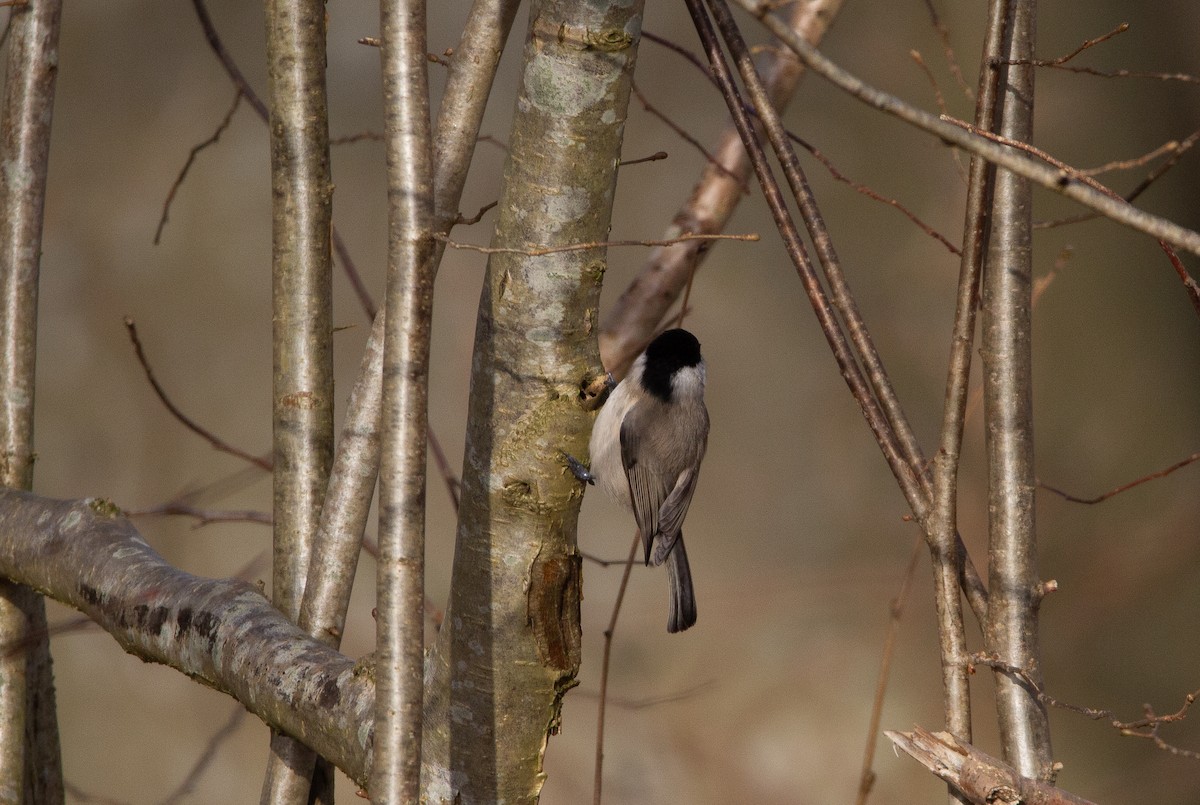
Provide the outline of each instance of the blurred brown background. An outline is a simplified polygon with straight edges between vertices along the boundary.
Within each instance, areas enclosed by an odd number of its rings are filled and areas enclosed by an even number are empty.
[[[755,191],[730,228],[766,234],[762,243],[718,245],[697,278],[688,325],[701,337],[709,364],[712,441],[687,531],[701,610],[699,626],[681,636],[665,634],[665,577],[636,568],[615,643],[605,773],[607,803],[850,803],[856,790],[887,617],[917,532],[821,336]],[[112,1],[65,8],[44,248],[39,343],[35,490],[56,497],[104,496],[129,509],[151,506],[244,469],[175,423],[151,394],[126,340],[121,316],[134,316],[158,375],[183,410],[241,448],[264,453],[270,446],[270,234],[267,131],[244,104],[218,146],[202,153],[176,199],[160,246],[151,243],[163,201],[190,148],[210,135],[234,96],[187,3]],[[1064,247],[1074,250],[1036,308],[1035,347],[1038,471],[1046,482],[1092,496],[1200,450],[1199,323],[1168,263],[1150,239],[1100,221],[1037,232],[1037,275],[1045,276]],[[1138,718],[1143,701],[1169,713],[1200,685],[1200,646],[1194,638],[1200,596],[1198,466],[1092,508],[1040,495],[1041,572],[1061,585],[1042,610],[1046,686],[1057,698]],[[141,664],[94,627],[54,638],[66,777],[89,795],[128,803],[166,798],[238,705],[169,669]],[[864,313],[927,452],[940,419],[957,260],[894,210],[856,194],[804,160]],[[875,114],[815,78],[803,84],[787,120],[846,174],[903,203],[957,243],[964,188],[950,151],[935,140]],[[1078,167],[1135,157],[1200,127],[1199,87],[1189,84],[1040,72],[1036,143]],[[1148,4],[1077,1],[1043,5],[1037,52],[1052,58],[1127,21],[1131,31],[1077,59],[1081,65],[1200,74],[1200,7],[1183,0]],[[1200,766],[1069,712],[1052,713],[1062,786],[1100,802],[1194,803]],[[823,50],[865,80],[933,110],[932,89],[908,53],[922,52],[958,117],[973,108],[954,87],[923,3],[847,3]],[[599,656],[619,571],[586,565],[585,665],[546,755],[546,804],[590,801]],[[431,426],[459,467],[481,255],[448,251],[437,285]],[[613,237],[658,238],[700,169],[702,159],[634,101],[626,141],[627,159],[666,150],[671,158],[622,170]],[[372,4],[330,4],[329,86],[333,136],[381,129],[378,54],[354,41],[378,30]],[[904,619],[883,720],[885,728],[940,727],[941,697],[928,568],[923,556]],[[335,149],[335,218],[371,288],[382,292],[385,245],[383,146],[368,141]],[[254,578],[268,575],[269,529],[146,518],[138,526],[167,560],[198,575],[232,576],[257,559]],[[644,42],[637,79],[652,102],[708,144],[724,124],[720,99],[679,56]],[[256,802],[267,751],[267,729],[248,715],[185,802]],[[214,21],[251,82],[264,92],[263,19],[256,3],[212,2]],[[968,432],[960,508],[964,535],[979,566],[986,562],[985,492],[979,415]],[[873,804],[944,801],[944,787],[881,745]],[[1196,229],[1200,158],[1192,153],[1138,203]],[[369,328],[342,274],[335,276],[338,379],[344,403]],[[598,495],[585,499],[580,547],[608,558],[625,555],[633,521]],[[445,603],[454,528],[448,496],[431,480],[429,532],[430,598]],[[972,87],[984,5],[939,3]],[[484,130],[506,139],[525,13],[520,14]],[[250,471],[200,498],[201,506],[270,508],[270,481]],[[344,650],[356,656],[371,649],[374,564],[365,558]],[[467,216],[497,196],[503,151],[483,142],[462,206]],[[455,46],[467,2],[431,3],[430,51]],[[695,48],[690,24],[677,4],[649,3],[645,28]],[[605,299],[610,303],[640,267],[642,249],[612,250]],[[977,742],[994,751],[989,676],[977,675]],[[1191,720],[1163,730],[1167,741],[1200,750],[1200,727]],[[1078,209],[1039,192],[1035,216],[1050,219]],[[1102,178],[1123,192],[1145,175],[1144,168]],[[485,244],[490,217],[454,237]],[[64,624],[75,614],[52,604],[51,621]],[[430,66],[436,103],[443,69]]]

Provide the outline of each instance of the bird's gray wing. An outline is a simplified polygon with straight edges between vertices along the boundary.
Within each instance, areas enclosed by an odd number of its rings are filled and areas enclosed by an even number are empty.
[[[690,467],[680,475],[674,487],[661,505],[658,512],[658,532],[655,538],[655,548],[652,560],[655,565],[663,564],[681,534],[682,523],[692,500],[698,475],[698,467]]]
[[[622,425],[620,435],[622,461],[629,486],[632,508],[643,542],[646,564],[650,562],[652,540],[659,530],[660,507],[667,494],[661,481],[661,474],[655,465],[653,453],[640,435],[642,430],[638,423],[639,412],[636,406],[627,413]]]

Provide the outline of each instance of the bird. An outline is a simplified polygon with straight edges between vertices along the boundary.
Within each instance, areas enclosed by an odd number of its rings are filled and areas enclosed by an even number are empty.
[[[642,540],[646,564],[667,565],[670,600],[668,633],[682,632],[697,623],[697,611],[691,573],[681,528],[693,497],[709,434],[709,416],[704,401],[706,367],[697,338],[685,329],[668,329],[653,339],[634,363],[628,375],[615,386],[596,418],[590,439],[591,465],[584,480],[598,484],[609,496],[633,512]]]

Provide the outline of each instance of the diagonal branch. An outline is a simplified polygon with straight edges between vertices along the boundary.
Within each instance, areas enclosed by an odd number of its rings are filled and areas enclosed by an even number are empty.
[[[12,490],[0,490],[0,573],[81,611],[111,634],[126,651],[146,661],[165,664],[210,687],[234,697],[269,726],[299,738],[361,785],[371,763],[371,715],[374,705],[374,685],[351,659],[304,635],[254,587],[239,581],[198,578],[173,568],[158,557],[128,520],[116,515],[116,507],[104,500],[58,501]]]
[[[871,86],[839,67],[790,30],[784,22],[771,13],[771,5],[753,0],[735,0],[737,4],[756,17],[800,57],[809,68],[859,100],[925,131],[948,143],[961,147],[1044,187],[1067,197],[1119,223],[1196,254],[1200,255],[1200,233],[1134,207],[1118,198],[1113,198],[1064,172],[1019,154],[1011,149],[965,131]]]

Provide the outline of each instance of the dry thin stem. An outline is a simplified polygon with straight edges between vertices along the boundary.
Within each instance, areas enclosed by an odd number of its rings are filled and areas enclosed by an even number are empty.
[[[255,111],[257,115],[264,124],[269,124],[269,113],[266,105],[248,81],[224,45],[209,14],[204,0],[191,0],[205,36],[206,40],[234,85]],[[338,229],[331,224],[330,238],[344,272],[351,283],[369,319],[374,319],[376,307],[364,284],[346,245]]]
[[[935,602],[938,614],[945,725],[949,732],[967,743],[973,736],[969,678],[965,660],[967,649],[961,602],[958,591],[965,569],[958,547],[957,497],[961,450],[965,425],[978,296],[995,171],[983,159],[973,156],[968,169],[968,189],[954,323],[950,345],[944,407],[938,450],[932,465],[932,510],[927,529],[934,574]],[[988,131],[993,127],[1000,76],[992,64],[1002,51],[1008,4],[1002,0],[991,0],[988,9],[988,24],[978,78],[975,117],[978,127]],[[948,792],[952,802],[960,798],[953,788]]]
[[[502,247],[489,247],[457,242],[442,234],[435,234],[433,238],[454,248],[473,251],[486,254],[509,254],[535,257],[561,253],[583,251],[602,248],[635,246],[650,247],[668,246],[689,241],[702,241],[729,240],[747,242],[756,242],[761,239],[757,233],[739,234],[709,234],[687,233],[676,237],[663,240],[633,240],[599,241],[554,247],[534,247],[524,248]]]
[[[183,516],[195,518],[198,522],[193,526],[197,528],[216,523],[248,522],[271,526],[273,519],[271,513],[257,510],[218,510],[201,508],[179,501],[173,501],[152,507],[134,510],[124,510],[123,515],[129,517],[152,516]]]
[[[1113,199],[1121,199],[1120,196],[1091,177],[1022,140],[989,132],[980,131],[966,122],[947,118],[951,122],[974,133],[996,142],[1030,153],[1056,167],[1066,176],[1079,180]],[[1185,291],[1197,314],[1200,315],[1200,284],[1195,281],[1179,258],[1172,245],[1164,239],[1159,239],[1159,245],[1168,258],[1184,286]]]
[[[959,65],[955,51],[950,41],[950,31],[948,26],[944,24],[931,0],[925,0],[931,23],[937,33],[942,44],[944,56],[948,67],[965,97],[970,100],[975,97]]]
[[[171,187],[163,204],[161,215],[153,239],[153,244],[158,245],[167,222],[171,205],[178,191],[200,152],[217,143],[220,137],[229,126],[235,113],[241,102],[243,95],[240,89],[236,89],[234,99],[227,113],[209,138],[192,147],[184,164]]]
[[[869,722],[858,791],[855,805],[865,805],[875,782],[876,776],[873,769],[873,763],[893,657],[905,608],[914,578],[924,542],[923,537],[918,537],[915,542],[899,589],[889,608],[889,621],[881,655],[879,673]]]
[[[803,217],[828,282],[833,305],[845,323],[854,349],[852,353],[809,261],[764,157],[757,161],[756,169],[789,249],[842,373],[861,408],[914,514],[924,523],[929,504],[929,483],[925,461],[842,272],[841,265],[821,215],[775,110],[771,107],[762,84],[724,0],[708,0],[729,46],[733,52],[759,117],[775,151]],[[973,606],[983,607],[982,587],[960,540],[956,541],[968,575],[975,578],[968,585]],[[737,94],[731,84],[726,96],[735,118],[744,117]],[[763,156],[746,119],[743,140],[749,150]],[[723,62],[718,66],[719,46],[708,49],[716,74],[721,75]]]
[[[1130,27],[1128,23],[1122,23],[1111,31],[1098,37],[1087,40],[1074,50],[1063,56],[1047,61],[1035,60],[1031,62],[1034,66],[1058,66],[1066,63],[1088,49],[1127,31]]]
[[[648,100],[635,81],[632,86],[632,91],[646,111],[660,120],[678,136],[700,153],[710,165],[731,179],[742,184],[744,193],[749,194],[749,189],[744,180],[728,169],[694,137],[655,106]]]
[[[635,532],[628,557],[623,562],[624,566],[621,580],[614,603],[608,626],[604,633],[604,645],[599,686],[596,746],[593,791],[593,805],[601,805],[602,797],[604,737],[608,682],[612,643],[619,614],[637,551],[641,541],[639,533]]]
[[[658,151],[653,154],[646,157],[628,160],[622,159],[618,167],[622,167],[667,159],[670,155],[664,151]]]
[[[1168,171],[1178,163],[1184,154],[1190,150],[1200,139],[1200,130],[1197,130],[1182,141],[1171,151],[1171,156],[1152,171],[1130,191],[1123,196],[1125,201],[1132,202]],[[1036,223],[1034,228],[1048,228],[1086,221],[1099,217],[1099,213],[1087,213],[1052,221]],[[1097,171],[1082,171],[1086,175],[1095,175]]]
[[[208,442],[215,449],[241,459],[269,473],[272,472],[273,462],[269,457],[256,456],[229,444],[183,413],[168,396],[156,377],[146,355],[133,318],[126,315],[124,323],[137,358],[147,379],[160,401],[172,416],[187,428]]]
[[[171,805],[182,800],[193,791],[196,783],[200,777],[210,766],[218,750],[241,726],[247,713],[245,708],[239,705],[233,709],[227,722],[217,731],[210,738],[204,750],[187,775],[177,788],[161,801],[161,805]]]
[[[1097,496],[1088,498],[1080,497],[1069,493],[1038,480],[1039,487],[1055,494],[1069,501],[1082,504],[1097,504],[1147,482],[1164,477],[1182,468],[1200,460],[1200,452],[1197,452],[1173,464],[1166,468],[1121,485]]]
[[[997,659],[994,655],[975,653],[969,658],[972,664],[986,666],[1012,677],[1029,690],[1043,705],[1072,712],[1096,721],[1105,720],[1123,736],[1149,739],[1160,749],[1174,755],[1194,760],[1200,760],[1200,751],[1185,749],[1170,744],[1160,737],[1159,729],[1162,725],[1183,721],[1188,715],[1191,708],[1200,697],[1200,689],[1186,694],[1180,708],[1174,712],[1162,715],[1156,714],[1149,703],[1143,705],[1144,717],[1127,721],[1120,719],[1113,710],[1075,705],[1060,700],[1045,692],[1026,669]],[[1051,582],[1047,582],[1048,591],[1057,587]]]

